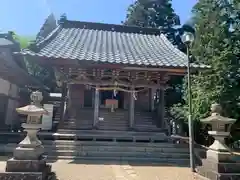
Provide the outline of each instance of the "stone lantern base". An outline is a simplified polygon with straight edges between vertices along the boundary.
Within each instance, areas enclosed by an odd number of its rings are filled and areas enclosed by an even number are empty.
[[[19,179],[28,180],[46,180],[48,176],[51,172],[51,166],[46,164],[46,158],[43,158],[39,160],[17,160],[13,158],[12,158],[7,161],[6,170],[6,172],[2,173],[0,173],[0,180],[21,180]]]
[[[41,156],[44,152],[44,148],[41,143],[37,137],[36,133],[40,128],[38,124],[23,124],[23,126],[27,132],[27,134],[25,138],[19,143],[18,147],[14,150],[13,154],[13,158],[9,159],[6,164],[6,172],[2,173],[0,173],[0,180],[46,180],[51,172],[51,166],[46,164],[46,157]]]

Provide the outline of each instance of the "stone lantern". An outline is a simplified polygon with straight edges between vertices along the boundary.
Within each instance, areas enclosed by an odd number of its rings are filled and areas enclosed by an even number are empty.
[[[197,169],[200,174],[210,179],[211,180],[220,180],[231,179],[235,180],[236,179],[240,179],[240,173],[239,167],[240,169],[240,163],[235,162],[233,159],[234,158],[230,150],[225,143],[225,138],[229,136],[230,132],[228,131],[233,123],[237,120],[235,119],[229,118],[221,116],[222,110],[221,105],[217,104],[212,104],[211,108],[211,112],[212,112],[210,116],[206,118],[201,120],[202,123],[211,125],[213,130],[209,131],[208,130],[209,135],[213,136],[214,140],[214,143],[208,148],[207,153],[207,158],[202,160],[202,166],[198,167]]]
[[[16,111],[20,114],[27,115],[27,119],[26,123],[23,123],[22,126],[27,133],[26,137],[19,143],[17,148],[13,151],[13,157],[7,161],[6,170],[4,174],[5,178],[16,179],[36,179],[40,180],[42,179],[46,179],[47,175],[50,171],[51,167],[46,164],[46,158],[42,156],[44,152],[44,148],[41,142],[37,137],[37,133],[41,128],[41,116],[49,113],[41,106],[41,102],[43,98],[42,93],[38,91],[32,93],[30,97],[31,99],[31,104],[23,107],[17,108]],[[0,179],[4,176],[0,173]]]
[[[19,143],[19,147],[16,148],[14,152],[14,158],[19,159],[32,159],[37,160],[44,152],[44,147],[43,147],[41,142],[38,138],[37,136],[37,132],[41,129],[42,125],[41,124],[41,119],[42,115],[47,114],[49,113],[41,106],[41,102],[43,98],[42,93],[38,91],[32,93],[30,97],[32,102],[30,103],[32,104],[22,107],[16,109],[16,110],[19,114],[26,115],[27,115],[27,119],[26,123],[23,123],[22,126],[27,133],[27,134],[24,140],[23,140]]]
[[[207,154],[208,156],[215,159],[219,161],[225,160],[229,160],[229,157],[227,152],[230,152],[230,149],[226,146],[225,142],[225,138],[229,136],[230,132],[228,130],[231,125],[237,120],[235,119],[224,117],[221,115],[222,111],[222,109],[220,105],[218,104],[212,104],[211,109],[212,112],[211,116],[201,120],[201,122],[206,124],[210,124],[212,128],[212,130],[207,133],[212,136],[213,136],[214,140],[214,143],[208,148],[210,149]],[[215,153],[215,151],[219,152],[220,153]]]

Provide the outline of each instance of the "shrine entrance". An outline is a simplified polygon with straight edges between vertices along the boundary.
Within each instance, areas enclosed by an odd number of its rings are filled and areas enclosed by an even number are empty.
[[[84,107],[93,107],[93,90],[91,89],[88,89],[84,90]]]

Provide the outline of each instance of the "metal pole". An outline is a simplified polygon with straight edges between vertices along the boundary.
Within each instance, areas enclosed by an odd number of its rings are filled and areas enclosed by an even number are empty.
[[[187,53],[188,63],[187,68],[188,76],[187,74],[188,80],[188,98],[189,114],[188,118],[189,134],[189,143],[190,159],[190,167],[192,172],[195,172],[194,154],[194,136],[193,132],[192,115],[192,99],[191,86],[191,82],[190,65],[190,57],[189,50],[189,46],[187,43]]]

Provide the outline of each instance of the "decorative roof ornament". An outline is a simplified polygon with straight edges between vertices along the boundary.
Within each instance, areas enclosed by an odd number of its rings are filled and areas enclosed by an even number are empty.
[[[66,13],[65,13],[61,15],[59,20],[59,24],[60,24],[64,23],[67,19],[67,17]]]

